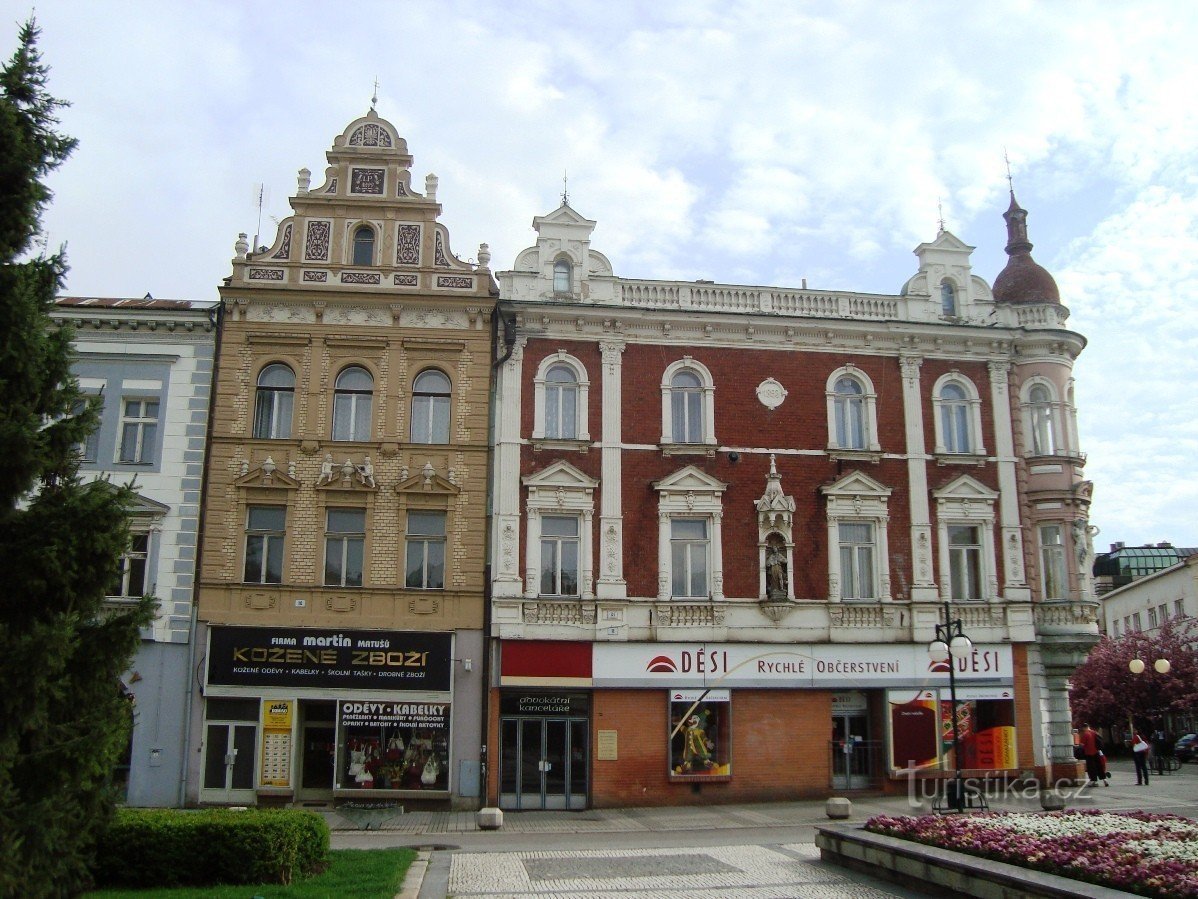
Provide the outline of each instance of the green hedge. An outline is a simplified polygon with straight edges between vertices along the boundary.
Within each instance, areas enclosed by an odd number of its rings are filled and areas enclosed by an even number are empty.
[[[298,810],[230,810],[118,809],[114,822],[100,840],[94,874],[97,886],[156,887],[272,883],[286,884],[322,870],[328,864],[329,830],[323,818],[315,812]]]

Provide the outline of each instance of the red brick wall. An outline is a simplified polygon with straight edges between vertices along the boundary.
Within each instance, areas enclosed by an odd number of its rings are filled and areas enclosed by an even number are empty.
[[[795,799],[827,795],[830,784],[828,741],[831,730],[831,695],[821,691],[737,690],[732,693],[731,781],[708,783],[668,781],[668,692],[656,690],[598,690],[594,691],[593,744],[597,745],[598,730],[617,730],[618,761],[592,761],[592,806],[597,807],[704,804]]]

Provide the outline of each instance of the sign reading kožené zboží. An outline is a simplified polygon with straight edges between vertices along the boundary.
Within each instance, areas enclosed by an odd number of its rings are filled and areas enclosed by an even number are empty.
[[[213,627],[210,632],[207,668],[209,685],[234,686],[414,691],[447,691],[451,689],[452,633],[336,630],[293,628]]]

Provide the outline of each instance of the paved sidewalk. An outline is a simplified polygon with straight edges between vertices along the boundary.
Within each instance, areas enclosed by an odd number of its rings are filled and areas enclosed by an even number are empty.
[[[476,899],[600,897],[747,899],[808,896],[826,899],[916,897],[921,894],[820,862],[813,844],[815,827],[828,821],[823,800],[688,807],[593,809],[583,811],[506,812],[501,831],[479,831],[473,812],[415,812],[391,815],[378,829],[352,829],[355,823],[334,812],[325,812],[334,831],[333,848],[422,847],[427,864],[405,884],[404,899],[441,899],[446,896]],[[1198,817],[1198,765],[1188,765],[1172,775],[1152,776],[1149,786],[1136,786],[1131,761],[1113,760],[1111,785],[1066,790],[1067,808],[1124,810],[1141,809]],[[928,810],[916,796],[854,795],[851,821],[859,823],[876,814],[919,814]],[[992,810],[1040,811],[1039,797],[1032,790],[991,797]]]

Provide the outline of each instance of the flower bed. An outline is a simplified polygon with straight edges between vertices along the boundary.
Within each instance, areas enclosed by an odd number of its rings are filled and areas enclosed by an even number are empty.
[[[919,817],[878,815],[866,821],[865,830],[1025,867],[1151,897],[1188,897],[1198,899],[1198,822],[1178,816],[1135,812],[1119,814],[1094,810],[1038,814],[1016,813]]]

